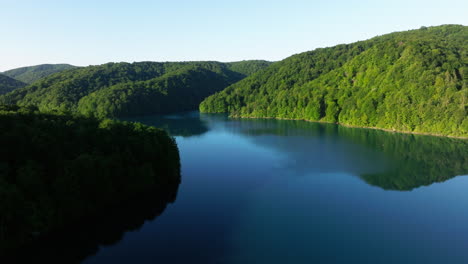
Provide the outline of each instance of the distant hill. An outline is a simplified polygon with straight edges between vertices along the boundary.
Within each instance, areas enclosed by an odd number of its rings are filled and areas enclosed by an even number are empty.
[[[40,80],[24,88],[0,97],[0,101],[7,104],[35,105],[44,111],[56,110],[78,112],[89,116],[104,117],[118,117],[148,114],[166,113],[191,110],[196,110],[200,102],[206,97],[244,78],[249,74],[268,66],[268,62],[246,61],[237,63],[203,62],[166,62],[111,63],[74,69],[55,74]]]
[[[18,68],[6,71],[2,74],[23,82],[30,84],[40,79],[48,76],[55,73],[70,69],[76,68],[77,67],[67,64],[43,64],[41,65],[25,67]]]
[[[315,121],[330,122],[363,127],[373,127],[399,131],[468,137],[468,120],[466,111],[468,106],[468,27],[460,25],[444,25],[403,32],[397,32],[350,44],[318,49],[292,56],[282,61],[274,63],[267,68],[247,78],[204,100],[199,107],[202,112],[226,112],[239,117],[258,117],[300,119]]]
[[[246,76],[249,76],[267,67],[273,63],[268,61],[262,60],[246,60],[244,61],[226,63],[229,69],[236,72],[240,73]]]
[[[27,84],[2,74],[0,74],[0,95],[5,94],[14,90],[18,88],[25,87]]]

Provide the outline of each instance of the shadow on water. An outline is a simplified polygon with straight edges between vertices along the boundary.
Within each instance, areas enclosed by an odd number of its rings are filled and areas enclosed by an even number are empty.
[[[208,127],[204,120],[200,119],[200,114],[197,112],[187,112],[183,113],[177,114],[158,116],[142,116],[122,119],[126,121],[138,122],[142,123],[146,125],[157,127],[166,130],[170,135],[175,136],[189,137],[202,135],[208,131]]]
[[[107,246],[116,244],[120,242],[126,232],[137,230],[142,227],[146,221],[151,221],[163,213],[168,203],[173,203],[176,199],[179,184],[160,190],[158,190],[153,193],[143,194],[135,198],[92,217],[89,217],[71,225],[66,229],[61,230],[40,238],[28,245],[0,257],[0,263],[80,263],[85,259],[96,254],[99,250],[100,246]]]
[[[200,117],[207,123],[222,123],[225,130],[237,134],[241,134],[252,140],[254,144],[276,149],[278,152],[287,154],[294,162],[294,168],[303,172],[323,172],[344,171],[357,175],[367,183],[388,190],[397,190],[404,191],[448,180],[456,176],[468,174],[468,140],[421,135],[394,133],[372,129],[350,128],[338,125],[289,120],[261,119],[231,119],[228,123],[226,116],[205,114]]]

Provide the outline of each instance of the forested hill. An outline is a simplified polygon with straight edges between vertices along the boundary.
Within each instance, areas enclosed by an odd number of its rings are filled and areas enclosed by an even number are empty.
[[[268,66],[268,63],[252,61],[235,63],[205,62],[172,62],[160,63],[154,62],[124,63],[113,63],[70,70],[55,74],[40,80],[22,89],[19,89],[0,98],[0,101],[7,104],[36,105],[42,110],[76,111],[88,115],[103,117],[117,117],[147,114],[165,113],[190,110],[196,110],[203,99],[246,77],[246,75]]]
[[[235,72],[241,73],[242,74],[246,76],[249,76],[269,66],[269,65],[273,63],[268,61],[262,60],[245,60],[247,61],[242,61],[226,63],[229,69]]]
[[[180,162],[178,149],[175,140],[162,130],[136,123],[128,123],[55,113],[51,114],[38,112],[34,107],[0,106],[0,258],[6,252],[32,240],[64,228],[71,228],[83,219],[106,213],[111,209],[143,195],[148,194],[153,203],[158,203],[155,196],[168,195],[174,199],[180,180]]]
[[[9,77],[2,74],[0,74],[0,95],[3,94],[5,94],[14,90],[18,88],[25,87],[27,84]]]
[[[468,27],[459,25],[444,25],[403,32],[397,32],[350,44],[318,49],[292,56],[282,61],[273,64],[265,70],[251,76],[204,100],[199,107],[202,112],[229,112],[232,116],[251,117],[286,118],[340,123],[348,125],[380,128],[399,131],[468,137],[468,122],[466,111],[468,104],[468,40]]]
[[[48,76],[55,73],[70,69],[76,68],[77,67],[67,64],[44,64],[40,65],[32,66],[18,68],[10,70],[3,72],[3,74],[10,77],[25,83],[29,84],[40,79]]]

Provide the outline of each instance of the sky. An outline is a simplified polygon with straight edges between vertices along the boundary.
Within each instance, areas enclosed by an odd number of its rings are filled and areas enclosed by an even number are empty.
[[[26,66],[48,63],[67,63],[79,66],[102,64],[107,62],[216,60],[224,62],[257,59],[277,61],[298,53],[324,47],[361,40],[388,33],[444,24],[459,24],[468,25],[468,0],[398,0],[374,1],[332,0],[321,1],[311,0],[238,0],[234,1],[212,0],[130,0],[126,1],[114,0],[0,0],[0,71]]]

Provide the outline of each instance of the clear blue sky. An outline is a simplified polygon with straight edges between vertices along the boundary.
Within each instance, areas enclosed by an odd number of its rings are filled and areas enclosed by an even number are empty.
[[[323,1],[307,0],[267,1],[245,0],[228,1],[216,0],[164,0],[130,0],[126,1],[114,0],[0,0],[0,71],[18,67],[46,63],[68,63],[81,66],[108,62],[212,60],[223,61],[235,61],[249,59],[281,60],[293,54],[317,48],[366,39],[387,33],[441,24],[459,24],[468,25],[468,0],[396,0],[374,1],[332,0]]]

